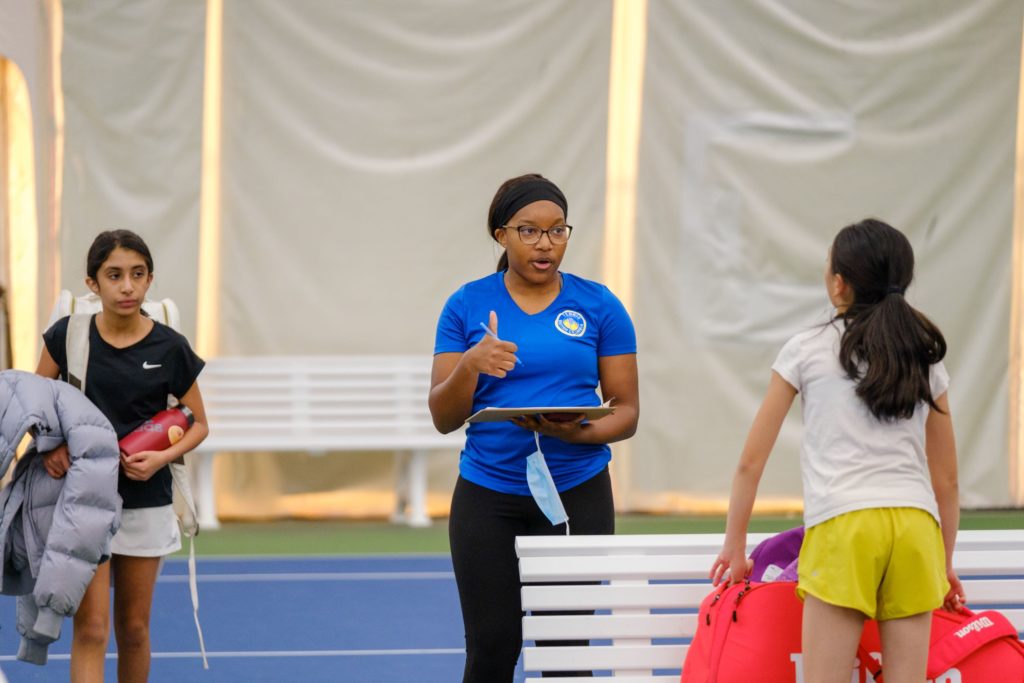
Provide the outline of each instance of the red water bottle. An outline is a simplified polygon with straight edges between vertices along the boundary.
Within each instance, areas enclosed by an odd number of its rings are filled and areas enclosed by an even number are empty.
[[[194,422],[194,417],[192,411],[183,405],[161,411],[121,439],[119,443],[121,452],[128,456],[143,451],[163,451],[183,437],[185,432]]]

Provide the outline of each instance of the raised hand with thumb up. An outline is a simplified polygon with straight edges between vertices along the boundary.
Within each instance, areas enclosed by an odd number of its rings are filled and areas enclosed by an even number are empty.
[[[496,312],[490,311],[488,324],[480,323],[485,333],[478,343],[467,353],[472,355],[473,368],[480,373],[500,378],[506,377],[507,373],[513,369],[518,361],[515,355],[518,346],[512,342],[501,340],[498,336],[498,318]]]

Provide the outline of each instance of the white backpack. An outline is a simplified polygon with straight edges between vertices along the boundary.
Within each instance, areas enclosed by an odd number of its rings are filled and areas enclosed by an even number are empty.
[[[65,316],[70,316],[66,338],[66,354],[69,383],[84,393],[88,368],[90,323],[94,314],[102,311],[102,302],[95,293],[75,298],[69,290],[62,290],[52,313],[48,327]],[[198,617],[198,593],[196,577],[194,539],[199,531],[197,511],[189,480],[189,476],[183,459],[179,459],[169,464],[174,486],[174,508],[182,534],[189,540],[189,583],[194,615],[204,667],[208,669],[204,641]],[[178,309],[172,300],[166,298],[160,301],[144,300],[142,308],[153,319],[176,330],[180,322]],[[168,408],[178,405],[178,398],[168,394]]]
[[[48,328],[61,318],[78,313],[99,313],[102,309],[102,303],[98,295],[91,293],[76,297],[68,290],[61,290],[46,327]],[[158,301],[147,299],[142,304],[143,310],[152,318],[176,330],[180,328],[180,315],[176,305],[169,297]]]

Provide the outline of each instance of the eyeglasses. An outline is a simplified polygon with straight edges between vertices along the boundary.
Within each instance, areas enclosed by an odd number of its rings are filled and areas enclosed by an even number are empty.
[[[555,245],[562,245],[567,243],[571,234],[572,226],[568,225],[558,225],[545,230],[534,226],[502,226],[503,229],[511,229],[517,231],[520,239],[525,245],[531,245],[539,243],[543,235],[547,235],[551,243]]]

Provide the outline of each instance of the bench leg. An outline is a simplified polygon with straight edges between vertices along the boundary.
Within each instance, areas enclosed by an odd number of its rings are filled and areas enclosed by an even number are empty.
[[[416,450],[414,451],[402,451],[396,453],[396,481],[395,485],[396,505],[391,517],[392,523],[403,523],[413,527],[427,527],[432,524],[426,510],[427,476],[427,450]]]
[[[391,523],[402,524],[407,523],[407,509],[409,502],[409,470],[412,454],[407,451],[396,451],[395,456],[395,507],[390,518]]]
[[[424,450],[417,450],[412,452],[409,464],[408,484],[409,488],[409,500],[408,525],[414,527],[429,527],[431,522],[426,509],[427,481],[427,458],[428,452]]]
[[[213,475],[213,465],[214,453],[206,452],[199,454],[198,471],[198,479],[196,483],[198,515],[201,530],[214,530],[220,527],[216,509]]]

